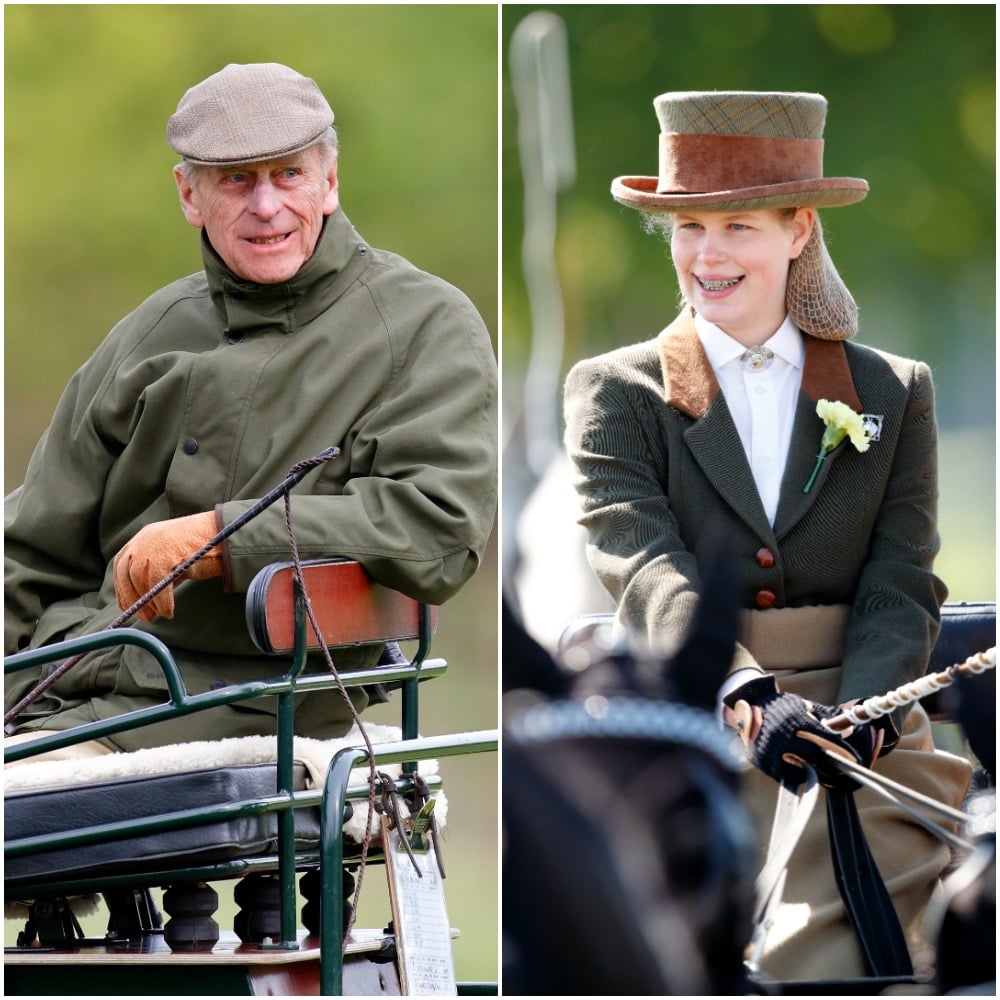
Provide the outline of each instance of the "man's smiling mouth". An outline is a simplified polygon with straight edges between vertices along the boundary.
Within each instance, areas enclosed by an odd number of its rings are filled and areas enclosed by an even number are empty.
[[[288,233],[278,235],[269,237],[253,237],[247,238],[247,242],[257,245],[268,245],[280,243],[287,239],[289,235]]]

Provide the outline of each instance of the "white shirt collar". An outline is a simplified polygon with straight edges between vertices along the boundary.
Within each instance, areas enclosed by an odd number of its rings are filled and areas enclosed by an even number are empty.
[[[693,317],[697,333],[712,367],[716,371],[725,365],[738,359],[745,351],[745,347],[718,327],[697,314]],[[764,345],[789,364],[801,370],[804,362],[804,342],[802,333],[786,315],[781,325]]]

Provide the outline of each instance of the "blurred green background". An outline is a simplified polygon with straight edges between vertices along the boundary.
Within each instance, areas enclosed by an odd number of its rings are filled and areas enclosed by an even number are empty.
[[[117,321],[161,285],[201,267],[197,234],[182,217],[170,171],[177,159],[165,142],[166,121],[186,89],[230,62],[281,61],[316,79],[334,108],[341,146],[339,179],[343,210],[370,244],[392,250],[463,289],[477,305],[497,344],[497,7],[493,5],[39,5],[5,6],[5,494],[21,483],[27,460],[70,376]],[[497,756],[441,761],[450,804],[445,849],[447,902],[452,923],[462,931],[455,948],[456,973],[462,979],[497,979]],[[497,567],[494,543],[480,573],[444,610],[433,653],[449,660],[449,676],[423,688],[422,728],[426,733],[494,728],[497,724]],[[379,873],[364,882],[368,893],[381,893]]]
[[[517,138],[522,122],[509,59],[514,29],[546,7],[503,5],[502,182],[502,310],[504,402],[504,581],[526,553],[512,545],[522,508],[544,467],[528,464],[525,439],[525,382],[531,374],[529,401],[539,406],[539,385],[547,385],[544,403],[558,414],[562,377],[573,362],[623,344],[652,338],[677,314],[678,290],[666,242],[644,232],[638,213],[614,203],[608,188],[619,174],[657,174],[657,123],[652,99],[669,90],[785,90],[822,92],[828,99],[824,173],[867,178],[872,189],[865,202],[821,213],[831,255],[861,308],[860,342],[927,361],[934,371],[941,436],[941,554],[937,566],[955,601],[995,599],[996,340],[995,335],[995,6],[989,5],[600,5],[551,5],[566,31],[574,172],[558,190],[553,248],[564,326],[534,318],[522,261],[525,203],[524,172]],[[537,510],[532,532],[552,537]],[[552,498],[568,499],[549,482]],[[566,519],[561,510],[549,526]]]

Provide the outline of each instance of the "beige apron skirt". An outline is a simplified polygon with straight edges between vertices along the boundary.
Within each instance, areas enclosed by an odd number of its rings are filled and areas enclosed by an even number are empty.
[[[821,792],[817,806],[792,856],[779,911],[766,943],[760,967],[767,974],[781,981],[856,978],[867,975],[855,935],[844,909],[834,878],[827,829],[825,793]],[[762,667],[772,673],[782,690],[826,705],[837,704],[848,609],[845,605],[744,612],[744,643]],[[951,859],[951,849],[897,807],[869,789],[859,789],[854,796],[869,845],[898,913],[916,968],[928,957],[922,933],[925,909]],[[934,749],[929,718],[919,703],[908,713],[896,749],[875,763],[875,772],[957,809],[968,791],[972,769],[965,759]],[[754,823],[763,862],[774,818],[778,783],[753,767],[744,777],[743,796]]]

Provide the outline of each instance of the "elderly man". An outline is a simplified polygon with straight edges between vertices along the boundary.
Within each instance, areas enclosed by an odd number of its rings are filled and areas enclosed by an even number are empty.
[[[375,579],[419,599],[439,603],[451,597],[477,569],[496,513],[496,361],[482,320],[463,293],[396,256],[366,245],[340,209],[335,115],[314,81],[280,64],[228,65],[184,94],[167,127],[168,144],[183,160],[173,171],[184,216],[200,231],[204,270],[162,288],[117,325],[70,382],[32,458],[23,485],[5,499],[5,654],[101,630],[286,476],[295,464],[336,444],[341,454],[310,472],[293,493],[292,513],[301,558],[337,555],[358,560]],[[192,566],[183,585],[166,588],[138,612],[144,627],[172,648],[192,693],[275,673],[249,640],[244,619],[244,592],[262,565],[289,558],[289,541],[281,503],[260,514]],[[128,646],[89,654],[17,716],[19,733],[60,730],[164,701],[164,678],[146,654]],[[273,733],[274,711],[245,702],[107,739],[106,746],[126,750],[188,739]],[[296,707],[296,731],[322,739],[343,734],[350,725],[349,707],[334,693],[313,693]],[[38,672],[13,675],[5,693],[8,711],[40,680]],[[341,670],[372,666],[382,651],[377,645],[337,659]],[[355,692],[356,708],[365,708],[366,695]]]

